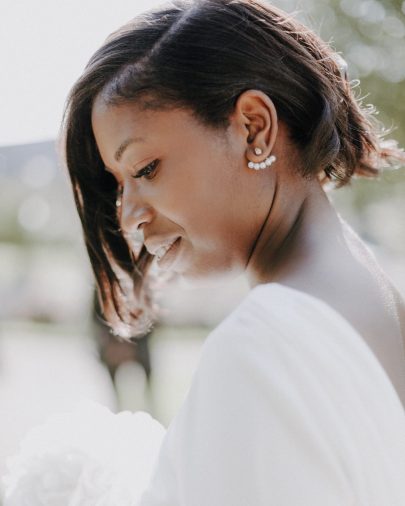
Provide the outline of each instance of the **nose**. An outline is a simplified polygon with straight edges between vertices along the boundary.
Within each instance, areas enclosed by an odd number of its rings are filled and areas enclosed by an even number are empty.
[[[136,232],[145,224],[152,221],[154,213],[152,207],[148,204],[140,199],[136,192],[127,185],[124,185],[120,201],[120,224],[122,231],[126,234],[132,234]]]

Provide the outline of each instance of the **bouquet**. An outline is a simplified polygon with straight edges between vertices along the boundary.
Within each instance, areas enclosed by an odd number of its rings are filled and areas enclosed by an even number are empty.
[[[107,408],[96,403],[86,402],[79,405],[73,412],[55,415],[44,424],[31,430],[21,443],[19,453],[7,461],[8,472],[3,479],[4,491],[4,506],[136,506],[149,481],[165,431],[164,427],[148,413],[142,411],[113,413]]]

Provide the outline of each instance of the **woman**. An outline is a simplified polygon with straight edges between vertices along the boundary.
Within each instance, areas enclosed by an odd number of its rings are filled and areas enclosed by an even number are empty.
[[[343,187],[355,176],[376,176],[381,168],[405,161],[404,153],[382,137],[371,112],[354,99],[341,58],[316,35],[278,9],[256,0],[178,1],[138,17],[114,33],[94,55],[70,94],[65,120],[66,159],[105,318],[117,333],[142,334],[155,318],[151,287],[155,277],[167,273],[188,280],[245,273],[252,289],[244,300],[207,338],[187,398],[168,429],[150,485],[143,496],[142,505],[383,505],[405,504],[405,354],[405,304],[363,243],[333,209],[325,192],[328,183]]]

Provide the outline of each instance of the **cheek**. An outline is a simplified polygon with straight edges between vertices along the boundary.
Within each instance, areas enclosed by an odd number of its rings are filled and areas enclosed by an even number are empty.
[[[234,198],[232,198],[230,193],[218,183],[211,185],[200,184],[198,187],[198,192],[190,193],[182,202],[184,214],[184,221],[185,227],[188,233],[194,235],[194,239],[206,242],[207,247],[220,247],[224,244],[229,244],[234,245],[238,238],[238,209]]]
[[[244,179],[243,167],[233,166],[228,160],[218,163],[219,157],[215,159],[209,156],[204,159],[201,155],[197,166],[195,159],[172,165],[166,167],[159,184],[159,195],[156,194],[156,206],[161,214],[181,228],[185,237],[185,247],[193,262],[198,264],[201,269],[217,268],[226,269],[235,264],[245,264],[252,242],[252,221],[248,214],[252,208],[249,204],[249,190]]]
[[[241,226],[239,214],[230,201],[228,206],[223,200],[217,204],[210,198],[208,207],[204,202],[193,201],[189,205],[194,208],[187,217],[187,221],[184,225],[188,240],[188,244],[196,262],[203,267],[212,268],[221,271],[232,269],[240,265],[245,265],[248,257],[252,240],[252,234]]]

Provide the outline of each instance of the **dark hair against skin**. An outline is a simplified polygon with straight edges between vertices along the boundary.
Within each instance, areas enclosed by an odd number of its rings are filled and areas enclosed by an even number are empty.
[[[282,11],[268,4],[253,0],[180,0],[140,15],[109,36],[103,45],[93,56],[71,91],[65,112],[62,142],[87,248],[95,275],[105,318],[117,334],[135,336],[146,332],[155,318],[150,282],[152,257],[143,246],[135,255],[119,228],[116,205],[118,187],[115,178],[106,171],[95,142],[91,124],[91,110],[95,97],[101,93],[107,104],[121,104],[136,101],[146,108],[182,107],[190,110],[207,126],[225,130],[238,96],[246,90],[255,89],[263,91],[273,100],[279,119],[288,126],[291,139],[301,151],[301,164],[298,169],[304,178],[318,177],[323,184],[331,181],[338,187],[347,184],[353,175],[369,177],[377,176],[380,168],[405,161],[404,153],[396,147],[395,142],[383,141],[384,131],[374,119],[372,108],[364,108],[354,95],[349,82],[340,73],[335,52],[313,32]]]

